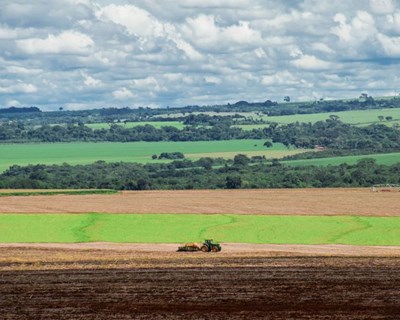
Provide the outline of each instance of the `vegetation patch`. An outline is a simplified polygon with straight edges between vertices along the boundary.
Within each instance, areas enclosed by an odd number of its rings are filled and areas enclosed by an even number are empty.
[[[236,154],[252,151],[265,151],[266,147],[263,146],[264,140],[249,139],[249,140],[207,141],[169,142],[136,142],[126,143],[116,142],[112,143],[108,142],[90,143],[79,142],[69,143],[61,143],[53,144],[49,143],[31,144],[5,144],[1,146],[0,161],[0,171],[4,171],[9,167],[13,165],[46,164],[58,164],[67,163],[72,165],[81,164],[88,164],[100,160],[108,162],[116,162],[121,161],[128,162],[147,163],[157,161],[151,158],[155,154],[159,155],[164,152],[180,152],[184,154],[189,154],[194,158],[200,158],[202,154],[229,152]],[[283,144],[278,143],[274,143],[274,147],[267,150],[288,150]]]
[[[102,214],[93,213],[76,215],[64,214],[0,214],[0,243],[62,242],[66,243],[85,242],[149,243],[178,243],[201,240],[205,238],[212,238],[216,241],[222,242],[272,244],[337,244],[360,245],[379,245],[396,246],[400,245],[400,217],[320,216],[275,216],[222,214],[212,215],[177,214]]]
[[[174,127],[178,129],[182,129],[186,126],[181,122],[177,121],[142,121],[138,122],[128,122],[124,123],[124,122],[111,123],[121,126],[125,128],[133,128],[139,126],[151,125],[152,126],[157,129],[161,129],[160,128],[169,126],[170,127]],[[106,123],[104,122],[102,123],[92,123],[84,124],[87,126],[93,129],[109,129],[110,127],[110,123]]]
[[[291,166],[308,166],[312,165],[316,166],[339,165],[345,163],[349,165],[354,165],[359,161],[363,159],[374,159],[377,164],[386,165],[392,165],[400,162],[400,153],[387,153],[383,154],[373,154],[363,155],[347,156],[335,157],[321,158],[283,161],[281,162]]]

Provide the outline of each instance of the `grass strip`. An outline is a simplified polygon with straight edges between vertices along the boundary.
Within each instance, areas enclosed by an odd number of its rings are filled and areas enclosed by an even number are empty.
[[[199,241],[209,238],[222,242],[266,244],[331,244],[400,246],[400,217],[321,216],[275,216],[219,214],[212,215],[186,214],[107,214],[89,213],[87,214],[0,214],[0,243],[44,243],[49,242],[60,243],[94,242],[137,243],[180,243],[194,241]]]

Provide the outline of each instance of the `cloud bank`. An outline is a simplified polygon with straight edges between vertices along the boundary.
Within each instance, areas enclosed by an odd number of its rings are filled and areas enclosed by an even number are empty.
[[[103,107],[144,106],[182,106],[192,104],[216,104],[246,100],[250,101],[281,100],[288,94],[294,100],[307,100],[319,98],[357,97],[361,91],[374,95],[389,95],[398,93],[400,52],[400,0],[340,0],[331,2],[316,0],[289,1],[267,0],[142,0],[68,0],[38,1],[15,0],[0,2],[0,106],[37,105],[48,111],[60,107],[73,109]]]

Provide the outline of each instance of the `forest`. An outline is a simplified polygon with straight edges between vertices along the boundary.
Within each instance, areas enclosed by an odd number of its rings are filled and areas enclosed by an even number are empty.
[[[241,140],[256,139],[266,151],[277,143],[281,143],[289,149],[305,150],[297,154],[271,160],[262,155],[236,154],[224,159],[204,157],[197,159],[185,159],[185,153],[167,149],[150,157],[153,162],[143,163],[106,162],[101,159],[93,164],[75,165],[65,163],[61,165],[41,164],[39,159],[31,165],[25,167],[14,165],[0,175],[0,188],[95,188],[125,190],[170,189],[261,188],[335,187],[363,187],[375,184],[400,183],[400,162],[393,165],[376,163],[375,159],[362,159],[356,164],[343,164],[320,167],[311,165],[296,166],[283,164],[281,160],[305,159],[354,155],[366,155],[400,152],[400,126],[375,115],[375,121],[366,125],[356,125],[343,122],[337,115],[331,115],[324,121],[280,123],[268,122],[262,115],[309,114],[313,113],[400,107],[400,98],[378,99],[363,95],[363,99],[335,101],[319,101],[307,103],[278,103],[267,100],[261,103],[250,103],[245,101],[219,106],[189,106],[182,108],[151,109],[143,107],[135,109],[127,108],[106,108],[93,110],[67,111],[60,107],[59,111],[44,112],[35,107],[2,109],[0,113],[0,143],[9,144],[43,143],[47,144],[85,142],[163,142],[220,141],[237,139]],[[261,122],[263,126],[245,130],[236,124],[256,124]],[[95,128],[89,124],[104,123],[105,127]],[[124,125],[131,121],[138,122],[134,127]],[[157,128],[145,122],[158,123]],[[180,123],[180,128],[167,123]]]
[[[67,164],[59,165],[48,165],[12,166],[0,176],[0,188],[45,189],[75,189],[84,188],[130,190],[194,189],[217,189],[224,188],[228,189],[247,188],[299,188],[314,187],[318,188],[335,187],[369,187],[375,184],[400,184],[400,163],[391,166],[379,165],[372,159],[363,159],[354,165],[342,164],[338,166],[319,167],[315,166],[292,167],[281,164],[277,161],[268,164],[251,162],[245,155],[237,155],[232,163],[225,162],[221,159],[204,158],[197,161],[184,160],[174,161],[168,164],[161,164],[111,163],[100,161],[87,165],[72,166]],[[217,167],[212,166],[219,163]]]

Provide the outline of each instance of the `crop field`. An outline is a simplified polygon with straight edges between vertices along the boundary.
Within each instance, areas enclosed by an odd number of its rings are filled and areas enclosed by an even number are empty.
[[[355,125],[368,125],[374,123],[379,123],[392,126],[395,123],[400,123],[400,108],[389,108],[387,109],[359,110],[327,113],[305,114],[300,114],[284,116],[263,116],[262,119],[269,122],[275,122],[281,124],[285,124],[297,122],[314,123],[318,121],[328,120],[330,115],[337,115],[342,122]],[[250,130],[270,126],[267,124],[256,124],[254,125],[239,125],[239,127],[245,130]],[[382,115],[385,118],[389,116],[393,118],[391,121],[384,120],[382,121],[377,118]]]
[[[388,153],[386,154],[373,154],[367,155],[349,156],[335,157],[310,159],[298,160],[282,161],[282,163],[295,166],[302,166],[313,165],[320,166],[335,165],[339,165],[343,163],[346,163],[350,165],[355,164],[362,159],[370,158],[375,159],[378,164],[387,165],[392,165],[400,162],[400,153]]]
[[[275,158],[306,151],[303,149],[289,149],[281,144],[276,144],[271,148],[266,148],[263,146],[264,140],[229,140],[227,141],[206,141],[184,142],[140,142],[122,143],[116,142],[112,143],[108,142],[90,143],[51,143],[29,144],[4,144],[0,145],[0,171],[3,171],[12,165],[45,164],[58,164],[67,163],[72,165],[81,164],[86,164],[101,160],[109,162],[116,162],[120,161],[144,163],[153,162],[159,162],[162,160],[152,160],[151,157],[154,153],[158,155],[163,152],[182,152],[190,159],[197,159],[203,156],[214,157],[223,157],[230,158],[239,153],[251,153],[251,155],[264,155],[268,158]]]
[[[122,126],[125,128],[131,128],[139,126],[150,125],[158,129],[162,127],[169,126],[175,127],[178,129],[182,129],[186,126],[181,122],[177,121],[143,121],[141,122],[136,122],[118,123],[114,123],[114,124]],[[84,124],[87,126],[93,129],[106,129],[110,128],[110,124],[108,123],[93,123],[89,124]]]
[[[31,319],[81,319],[92,320],[115,319],[304,319],[320,320],[333,318],[342,320],[375,319],[397,319],[400,309],[400,270],[400,217],[398,192],[372,192],[368,189],[295,189],[291,190],[228,190],[124,192],[112,195],[64,195],[0,197],[0,308],[4,319],[14,320]],[[179,243],[202,240],[209,237],[222,243],[222,253],[185,253],[175,252]],[[114,213],[101,214],[98,209]]]
[[[336,244],[361,245],[400,246],[400,217],[377,217],[343,216],[338,217],[306,216],[230,215],[156,214],[101,214],[92,213],[79,215],[63,214],[0,214],[0,243],[54,243],[87,242],[148,243],[178,243],[188,241],[196,241],[206,238],[212,238],[221,242],[241,243],[298,244]]]

